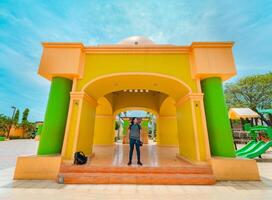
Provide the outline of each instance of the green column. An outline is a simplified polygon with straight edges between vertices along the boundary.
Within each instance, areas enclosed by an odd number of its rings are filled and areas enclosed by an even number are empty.
[[[60,77],[54,77],[51,82],[51,86],[49,96],[45,117],[41,135],[40,140],[38,151],[38,155],[42,155],[57,154],[61,153],[66,123],[69,106],[70,97],[70,93],[72,85],[72,81],[68,79]]]
[[[228,116],[224,95],[221,78],[217,77],[211,77],[213,78],[208,78],[201,81],[202,91],[204,94],[204,101],[206,118],[209,138],[210,147],[212,156],[235,157],[234,147],[232,133]]]

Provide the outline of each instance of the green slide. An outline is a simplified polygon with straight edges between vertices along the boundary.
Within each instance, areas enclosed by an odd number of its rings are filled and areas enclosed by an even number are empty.
[[[254,151],[264,144],[266,143],[263,141],[258,141],[256,144],[250,147],[245,151],[237,153],[236,156],[244,157],[243,156]]]
[[[268,142],[263,144],[258,148],[256,150],[252,151],[251,152],[246,154],[247,155],[243,155],[243,157],[248,158],[254,158],[259,156],[264,153],[271,147],[272,147],[272,141],[270,141]]]
[[[238,153],[247,151],[250,147],[256,144],[256,141],[254,140],[249,141],[244,147],[243,147],[237,150],[236,151],[235,153],[237,154]]]

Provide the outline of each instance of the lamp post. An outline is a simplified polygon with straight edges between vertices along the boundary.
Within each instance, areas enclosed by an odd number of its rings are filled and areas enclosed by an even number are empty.
[[[7,134],[7,138],[9,138],[10,131],[12,126],[14,117],[15,115],[16,107],[14,106],[10,107],[13,109],[13,115],[12,113],[11,123],[9,127],[8,133]]]
[[[15,111],[16,111],[16,107],[14,106],[10,107],[13,109],[12,120],[14,119]]]

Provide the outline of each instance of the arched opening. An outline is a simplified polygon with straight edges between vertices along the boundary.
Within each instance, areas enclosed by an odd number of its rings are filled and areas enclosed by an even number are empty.
[[[141,129],[141,139],[144,145],[140,148],[141,150],[141,160],[145,166],[153,167],[172,166],[179,166],[184,164],[184,162],[176,157],[176,155],[178,152],[178,141],[177,136],[171,139],[166,140],[167,136],[161,136],[160,140],[161,143],[158,144],[159,130],[160,126],[161,131],[165,131],[168,128],[164,121],[165,120],[170,120],[171,123],[171,117],[162,116],[162,119],[158,120],[159,118],[159,113],[151,109],[142,107],[125,107],[115,111],[113,115],[115,124],[113,127],[114,134],[111,136],[112,144],[100,144],[94,143],[93,150],[96,156],[92,158],[91,164],[95,166],[99,165],[116,166],[126,166],[128,161],[129,153],[130,143],[128,135],[128,129],[130,125],[132,117],[138,118]],[[133,165],[135,165],[137,158],[135,149],[134,148],[133,159]],[[97,140],[96,137],[101,137],[101,132],[95,132],[94,141]],[[173,143],[166,145],[168,141],[174,141],[174,145]],[[163,132],[160,134],[163,135],[168,133]],[[168,137],[173,137],[173,134],[172,135],[168,135]],[[103,126],[105,131],[107,128]],[[163,125],[158,124],[163,122]],[[164,104],[168,104],[166,101]],[[170,123],[170,126],[174,125]],[[100,119],[96,117],[96,119]]]
[[[71,128],[66,130],[66,140],[65,144],[69,143],[69,136],[75,134],[76,140],[74,143],[70,141],[73,145],[72,147],[68,145],[64,148],[63,152],[64,157],[71,157],[72,153],[78,150],[82,150],[88,155],[94,152],[93,145],[97,146],[114,145],[116,141],[115,123],[117,114],[128,109],[139,109],[151,112],[156,116],[157,124],[157,131],[155,140],[159,146],[163,146],[167,148],[176,148],[174,153],[187,160],[199,161],[206,160],[208,153],[204,134],[202,100],[200,95],[193,94],[189,86],[183,82],[172,77],[155,73],[134,73],[118,73],[100,77],[90,81],[84,86],[79,94],[81,94],[80,102],[77,108],[76,100],[72,106],[75,107],[75,113],[71,110],[71,119],[75,116],[76,120],[70,124]],[[197,109],[198,105],[201,109]],[[89,127],[92,125],[93,129]]]

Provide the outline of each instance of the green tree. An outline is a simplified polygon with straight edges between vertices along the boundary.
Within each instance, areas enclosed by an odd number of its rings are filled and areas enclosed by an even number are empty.
[[[23,113],[22,118],[22,123],[29,121],[28,120],[27,121],[29,113],[30,110],[27,108],[26,108]]]
[[[12,122],[11,118],[8,117],[4,115],[0,114],[0,135],[8,135],[8,132],[10,127],[12,123]]]
[[[33,132],[36,132],[36,127],[35,123],[30,122],[26,121],[23,122],[18,126],[23,127],[24,131],[24,138],[30,138]]]
[[[120,127],[120,125],[118,121],[115,121],[115,130],[118,130]]]
[[[258,75],[248,76],[239,80],[238,81],[233,83],[229,83],[225,85],[225,90],[226,102],[229,107],[248,107],[255,111],[257,111],[257,109],[264,109],[271,108],[272,104],[272,72],[269,73],[260,75]]]
[[[19,118],[19,113],[20,115],[19,109],[17,109],[14,117],[13,122],[16,124],[18,124]]]

